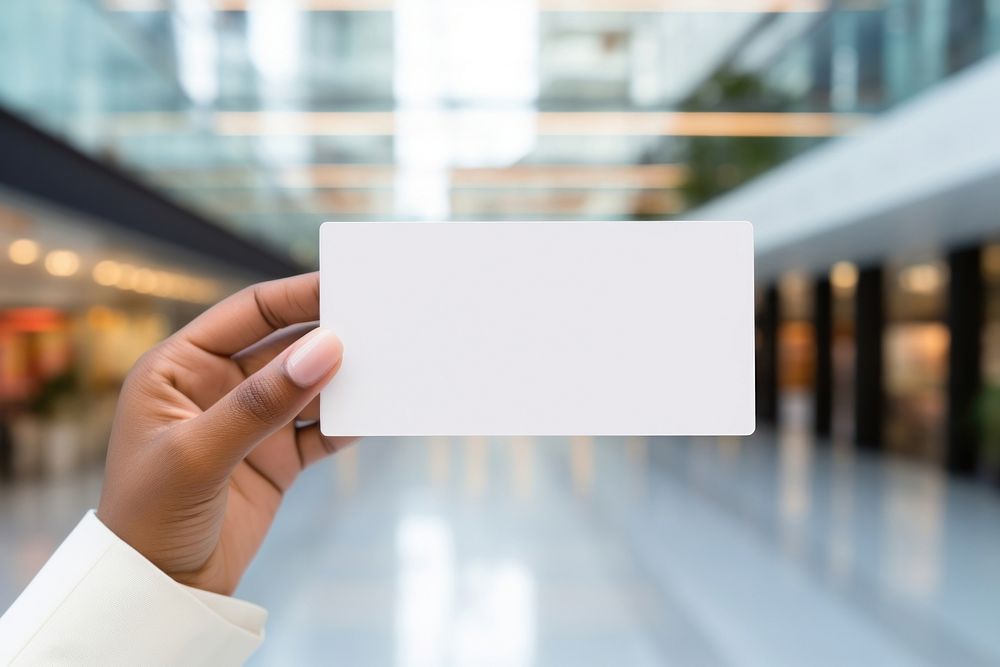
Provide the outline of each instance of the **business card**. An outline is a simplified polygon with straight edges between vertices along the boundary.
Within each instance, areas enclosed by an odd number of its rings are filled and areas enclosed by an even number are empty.
[[[342,369],[321,395],[321,430],[328,435],[746,435],[755,429],[753,227],[747,222],[608,222],[329,222],[320,231],[321,324],[339,333],[345,348]]]

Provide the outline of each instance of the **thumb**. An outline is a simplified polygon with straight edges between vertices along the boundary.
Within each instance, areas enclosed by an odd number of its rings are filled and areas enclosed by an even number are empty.
[[[332,378],[340,367],[343,351],[342,343],[334,333],[326,329],[317,328],[293,344],[264,367],[247,378],[195,420],[192,426],[198,433],[193,441],[212,449],[221,464],[234,465],[244,458],[259,442],[293,420]]]

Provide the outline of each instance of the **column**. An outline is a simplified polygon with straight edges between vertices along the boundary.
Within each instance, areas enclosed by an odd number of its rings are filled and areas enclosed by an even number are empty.
[[[885,400],[883,382],[884,284],[881,266],[865,267],[859,271],[856,293],[856,308],[855,437],[857,443],[865,447],[878,448],[882,447]]]
[[[815,352],[814,395],[814,434],[820,438],[828,438],[831,433],[833,381],[833,367],[832,346],[833,330],[832,291],[829,277],[824,275],[816,280],[814,288],[814,334]]]
[[[777,286],[773,284],[766,288],[762,311],[759,315],[760,329],[762,344],[758,361],[757,413],[761,421],[777,426],[778,418],[778,348],[779,296]]]
[[[948,291],[947,322],[950,332],[949,365],[947,389],[947,405],[946,460],[949,470],[967,474],[975,472],[978,461],[979,436],[975,421],[975,403],[981,388],[982,348],[981,336],[984,318],[984,284],[981,269],[981,252],[979,246],[954,250],[948,257],[950,276]]]

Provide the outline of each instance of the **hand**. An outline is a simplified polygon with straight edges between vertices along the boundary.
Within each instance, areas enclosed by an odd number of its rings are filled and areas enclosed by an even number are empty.
[[[219,303],[140,358],[123,385],[111,438],[98,517],[110,529],[167,574],[183,584],[230,595],[261,544],[286,491],[303,468],[346,445],[350,439],[324,437],[319,430],[318,392],[338,372],[343,346],[333,333],[317,327],[319,286],[317,273],[251,286]]]

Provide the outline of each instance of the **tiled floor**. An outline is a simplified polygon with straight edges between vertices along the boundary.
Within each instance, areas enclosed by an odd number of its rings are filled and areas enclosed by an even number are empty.
[[[950,480],[928,467],[869,457],[842,446],[816,445],[793,429],[778,437],[764,432],[750,439],[404,439],[367,441],[307,473],[293,491],[239,595],[270,608],[269,637],[252,664],[439,665],[825,665],[1000,665],[1000,493],[984,485]],[[97,474],[62,482],[8,489],[0,495],[0,605],[6,605],[97,494]]]

